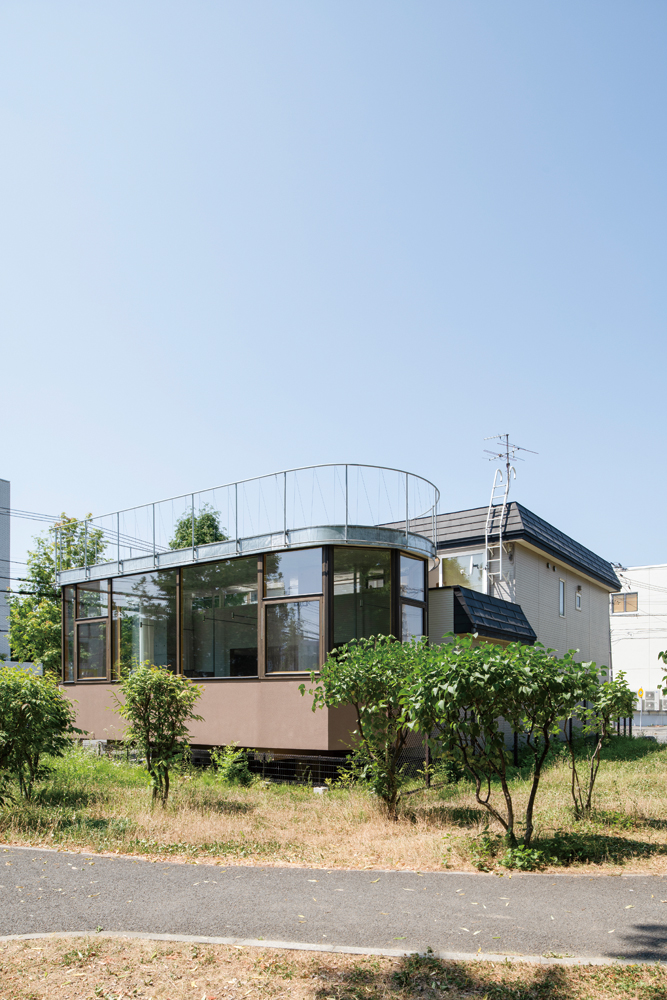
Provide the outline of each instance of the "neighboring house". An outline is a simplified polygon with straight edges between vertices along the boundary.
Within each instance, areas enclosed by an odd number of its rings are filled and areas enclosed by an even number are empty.
[[[0,655],[8,660],[10,656],[9,635],[9,606],[7,598],[7,592],[10,586],[11,569],[10,556],[10,482],[0,478]]]
[[[667,665],[658,659],[658,653],[667,649],[667,564],[626,568],[615,567],[621,584],[612,595],[610,605],[610,621],[614,671],[622,670],[626,673],[629,686],[637,694],[641,689],[644,696],[638,698],[636,719],[646,725],[667,725],[667,696],[658,688],[667,669]]]
[[[609,594],[621,587],[611,564],[518,503],[509,502],[502,513],[502,506],[493,507],[487,534],[488,507],[437,515],[436,541],[438,561],[429,572],[430,640],[438,642],[445,631],[474,631],[494,641],[538,641],[562,655],[570,649],[578,649],[580,660],[593,660],[600,666],[610,666]],[[413,530],[431,531],[429,523],[415,523]],[[499,539],[502,546],[502,562],[499,558]]]
[[[120,670],[147,659],[186,674],[203,687],[198,710],[205,720],[191,726],[192,745],[203,747],[232,743],[282,754],[339,754],[348,747],[355,719],[351,708],[311,712],[311,700],[298,692],[332,649],[353,639],[385,634],[403,640],[424,635],[439,643],[446,632],[473,633],[497,643],[539,641],[561,653],[575,647],[582,658],[609,665],[608,595],[621,587],[610,564],[518,504],[437,515],[438,490],[424,479],[398,470],[350,465],[295,470],[95,518],[84,528],[91,555],[79,567],[58,569],[63,592],[63,679],[66,693],[77,703],[77,723],[93,739],[119,738],[123,726],[112,705]]]

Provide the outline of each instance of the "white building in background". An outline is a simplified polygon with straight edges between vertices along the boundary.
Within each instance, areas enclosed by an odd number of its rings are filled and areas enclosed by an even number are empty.
[[[0,478],[0,655],[9,660],[10,656],[9,641],[9,624],[8,619],[9,609],[7,594],[10,584],[11,569],[10,558],[10,482]]]
[[[626,674],[629,685],[638,697],[636,720],[641,710],[643,725],[667,725],[667,693],[659,690],[667,666],[657,655],[667,648],[667,564],[633,567],[615,567],[621,583],[620,591],[611,595],[610,616],[613,668],[616,676],[622,669]],[[643,697],[638,696],[641,689]]]

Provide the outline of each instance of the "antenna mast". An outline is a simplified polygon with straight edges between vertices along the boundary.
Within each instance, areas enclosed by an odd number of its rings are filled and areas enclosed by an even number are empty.
[[[495,462],[504,460],[505,476],[500,468],[495,471],[485,528],[486,591],[490,595],[494,594],[496,577],[498,586],[502,585],[503,537],[508,497],[511,479],[516,479],[516,472],[512,463],[517,460],[523,460],[516,452],[524,451],[534,454],[538,453],[509,442],[509,434],[499,434],[484,439],[500,442],[500,448],[495,451],[484,449],[485,453],[490,456],[488,460]],[[497,547],[498,555],[493,555]],[[497,565],[497,569],[491,568]]]

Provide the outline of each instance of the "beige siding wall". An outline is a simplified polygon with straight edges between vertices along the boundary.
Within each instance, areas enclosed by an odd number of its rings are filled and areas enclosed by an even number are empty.
[[[350,747],[351,732],[357,727],[353,708],[311,711],[312,697],[301,695],[298,689],[300,682],[310,686],[309,677],[294,677],[261,681],[257,679],[232,679],[219,682],[200,682],[202,696],[196,706],[196,712],[203,716],[203,721],[190,723],[190,740],[195,744],[224,745],[235,741],[245,747],[299,752],[340,751]],[[117,740],[121,739],[126,725],[115,711],[114,692],[119,693],[118,687],[107,684],[81,683],[62,687],[63,693],[74,702],[76,709],[76,725],[87,732],[88,738]]]
[[[454,626],[453,603],[453,590],[445,588],[440,589],[430,589],[428,594],[429,606],[428,622],[429,630],[429,641],[433,644],[442,644],[443,636],[453,631]]]
[[[516,603],[520,604],[539,639],[545,646],[553,648],[561,655],[571,649],[578,649],[580,660],[593,660],[600,666],[610,666],[609,592],[604,587],[596,585],[582,575],[547,556],[535,552],[519,542],[515,546],[515,571]],[[559,580],[565,581],[565,617],[559,615]],[[577,585],[581,585],[582,603],[581,612],[575,608]]]

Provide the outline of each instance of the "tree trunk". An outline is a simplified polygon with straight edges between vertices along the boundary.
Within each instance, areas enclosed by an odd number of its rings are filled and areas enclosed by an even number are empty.
[[[533,781],[526,810],[524,842],[525,846],[529,846],[534,829],[533,822],[534,805],[541,775],[541,771],[550,746],[550,736],[547,728],[545,727],[542,734],[544,742],[544,747],[539,759],[535,759],[535,767]]]

